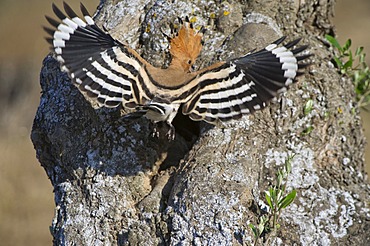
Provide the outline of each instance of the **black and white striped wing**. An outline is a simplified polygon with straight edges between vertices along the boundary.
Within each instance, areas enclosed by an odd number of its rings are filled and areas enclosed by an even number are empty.
[[[54,50],[63,70],[67,72],[73,81],[78,85],[79,89],[98,102],[101,106],[116,107],[121,103],[125,106],[134,107],[136,103],[132,91],[132,84],[137,82],[137,75],[142,65],[140,61],[122,44],[103,31],[96,25],[84,6],[81,3],[81,11],[84,16],[84,20],[78,17],[72,9],[64,2],[64,8],[68,17],[53,4],[53,10],[57,17],[62,21],[58,21],[46,16],[50,24],[57,29],[43,28],[52,36],[46,40],[52,44]]]
[[[188,102],[183,107],[183,113],[188,115],[192,120],[203,120],[215,124],[219,121],[226,121],[240,118],[245,114],[250,114],[257,110],[265,108],[271,100],[293,83],[298,75],[301,75],[299,70],[307,65],[299,63],[310,55],[297,55],[308,47],[304,46],[292,49],[300,40],[298,39],[284,45],[279,45],[284,41],[285,36],[261,50],[230,61],[216,68],[201,73],[195,80],[198,80],[198,90]]]

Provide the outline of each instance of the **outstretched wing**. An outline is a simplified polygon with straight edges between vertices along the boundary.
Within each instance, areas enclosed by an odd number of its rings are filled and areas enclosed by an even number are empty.
[[[72,9],[64,2],[64,8],[67,16],[53,4],[53,10],[56,15],[61,21],[57,21],[47,16],[45,17],[48,21],[56,30],[44,27],[45,31],[52,37],[46,39],[53,47],[58,60],[61,64],[62,69],[68,73],[74,83],[76,83],[81,91],[85,92],[90,97],[96,99],[99,104],[109,107],[115,107],[122,103],[127,107],[133,107],[137,104],[134,96],[135,86],[137,85],[141,75],[142,60],[131,50],[104,32],[96,25],[84,6],[81,3],[81,11],[84,16],[84,20],[80,19]]]
[[[219,121],[226,121],[239,118],[245,114],[249,114],[266,107],[269,102],[280,93],[285,90],[291,83],[295,82],[296,77],[301,74],[299,70],[307,65],[299,62],[311,56],[309,55],[297,55],[301,52],[305,50],[308,46],[303,46],[293,49],[300,39],[295,40],[284,45],[279,45],[284,41],[285,37],[283,37],[261,50],[227,62],[213,69],[207,70],[201,73],[195,80],[198,80],[198,90],[187,103],[183,105],[183,113],[188,115],[192,120],[203,120],[215,124]]]

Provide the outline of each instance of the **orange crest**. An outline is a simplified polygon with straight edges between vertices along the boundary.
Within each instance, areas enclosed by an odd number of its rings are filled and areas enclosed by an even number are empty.
[[[170,53],[172,56],[171,66],[181,67],[186,73],[190,71],[192,65],[195,63],[196,59],[200,53],[202,48],[202,38],[203,34],[201,31],[197,32],[193,29],[191,24],[187,20],[182,26],[175,37],[171,38],[170,43]]]

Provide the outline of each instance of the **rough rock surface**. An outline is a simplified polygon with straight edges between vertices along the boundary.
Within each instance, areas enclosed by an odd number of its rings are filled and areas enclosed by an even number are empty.
[[[264,203],[263,192],[272,182],[277,169],[290,154],[295,154],[292,164],[292,173],[289,177],[288,187],[297,189],[298,195],[294,203],[283,212],[280,220],[281,228],[269,242],[279,245],[364,245],[370,241],[370,188],[363,169],[364,162],[363,149],[365,142],[354,98],[352,83],[346,78],[341,78],[331,62],[332,52],[323,38],[324,34],[332,32],[331,18],[334,2],[313,0],[303,1],[201,1],[108,1],[102,1],[95,17],[98,23],[108,30],[118,39],[137,49],[142,56],[157,66],[168,66],[168,43],[162,33],[176,17],[188,15],[196,19],[195,25],[206,25],[205,45],[196,66],[202,68],[218,60],[242,55],[255,48],[260,48],[282,35],[286,35],[290,38],[303,37],[302,43],[310,44],[309,52],[313,54],[312,65],[305,76],[277,101],[261,112],[227,124],[223,129],[204,124],[176,125],[178,134],[174,142],[151,136],[152,124],[146,119],[126,116],[122,109],[94,109],[60,69],[57,62],[50,56],[45,58],[41,74],[42,93],[31,136],[40,162],[50,179],[55,191],[56,213],[51,228],[55,245],[244,245],[253,243],[253,235],[247,224],[256,224]],[[308,99],[313,99],[313,110],[307,114],[302,113]]]

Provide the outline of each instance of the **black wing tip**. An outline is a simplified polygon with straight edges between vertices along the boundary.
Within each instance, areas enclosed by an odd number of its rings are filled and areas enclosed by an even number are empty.
[[[71,5],[68,5],[64,0],[63,2],[63,6],[65,11],[68,16],[68,17],[72,18],[77,17],[77,15],[70,6]]]
[[[53,45],[53,38],[47,37],[44,39],[51,45]],[[52,50],[52,47],[51,48]]]
[[[67,18],[67,16],[57,7],[55,3],[52,3],[52,7],[53,11],[60,20],[63,20]]]
[[[305,60],[313,56],[313,54],[297,55],[298,54],[308,49],[306,48],[309,48],[309,45],[302,45],[294,49],[291,49],[292,48],[298,44],[302,39],[302,37],[296,39],[292,41],[291,41],[284,45],[285,48],[290,49],[291,52],[293,53],[296,58],[298,62],[301,61]],[[303,66],[299,68],[303,68],[307,66],[305,65],[309,66],[309,64],[300,64]]]
[[[53,37],[55,30],[48,27],[42,26],[44,27],[42,27],[44,31],[52,37]]]
[[[83,4],[84,3],[80,2],[80,9],[83,15],[86,16],[91,16],[87,9]]]
[[[309,58],[313,56],[313,54],[306,54],[308,55],[304,55],[296,56],[297,61],[301,61]]]
[[[289,49],[297,45],[302,39],[302,37],[297,38],[283,45],[285,48]],[[290,50],[294,53],[292,54],[297,54],[305,50],[310,46],[307,45],[303,45],[293,50]],[[282,36],[282,37],[272,43],[278,45],[282,43],[287,37],[288,36]]]
[[[53,9],[58,9],[57,5],[56,5],[53,1],[52,6],[53,11],[55,10]]]
[[[273,44],[279,45],[281,43],[286,39],[286,36],[282,36],[282,37],[273,42]]]
[[[310,66],[312,64],[310,63],[302,63],[298,64],[298,70],[301,70],[306,68]]]
[[[306,45],[303,45],[299,47],[290,51],[294,54],[302,53],[301,52],[305,50],[310,46]]]
[[[294,40],[289,42],[283,46],[286,47],[288,49],[289,49],[294,46],[298,44],[301,40],[303,38],[298,38]]]
[[[45,16],[46,20],[50,23],[49,24],[56,28],[59,26],[60,22],[59,22],[56,20],[46,15]]]

